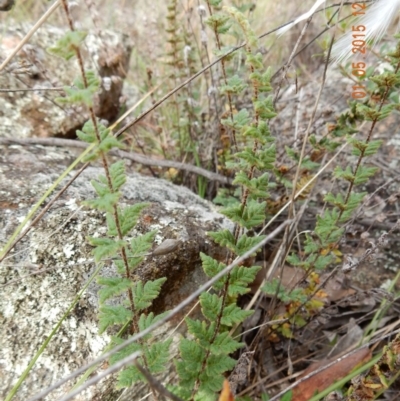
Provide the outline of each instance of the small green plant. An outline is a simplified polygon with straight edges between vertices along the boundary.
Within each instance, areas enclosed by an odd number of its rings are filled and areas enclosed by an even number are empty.
[[[382,140],[373,140],[372,135],[377,122],[388,117],[393,110],[399,109],[399,50],[390,54],[393,65],[382,74],[375,74],[371,71],[359,80],[368,80],[369,96],[364,102],[350,101],[348,110],[339,117],[335,126],[331,127],[330,135],[318,140],[313,136],[309,137],[313,151],[321,152],[331,152],[336,149],[345,141],[355,159],[354,165],[343,168],[336,166],[333,172],[333,177],[344,184],[337,187],[347,188],[337,193],[329,192],[324,198],[326,205],[324,213],[318,216],[314,231],[305,235],[304,253],[292,253],[286,260],[293,266],[302,268],[308,276],[306,288],[302,289],[295,288],[289,289],[283,287],[279,280],[274,280],[265,284],[263,291],[271,295],[275,295],[283,302],[289,305],[284,316],[278,315],[273,316],[273,320],[284,317],[288,318],[291,324],[287,323],[275,326],[272,330],[279,328],[286,336],[293,336],[292,327],[303,327],[311,317],[320,310],[323,305],[324,292],[319,291],[325,283],[320,283],[318,275],[329,267],[336,266],[330,277],[338,270],[341,260],[338,245],[344,234],[345,228],[361,205],[367,193],[356,189],[366,184],[376,172],[378,168],[368,166],[368,158],[376,154],[382,144]],[[319,167],[318,163],[310,162],[309,158],[300,159],[300,155],[291,149],[287,149],[288,155],[297,163],[301,162],[303,167],[309,170]],[[357,138],[357,124],[365,121],[369,122],[371,127],[364,138]],[[319,298],[312,298],[318,291]]]
[[[131,334],[144,330],[162,316],[144,312],[159,294],[165,278],[145,282],[133,280],[132,275],[136,267],[143,261],[144,255],[152,246],[156,232],[150,232],[129,240],[128,236],[135,227],[141,211],[149,205],[141,203],[124,207],[120,206],[121,188],[126,183],[126,174],[123,160],[109,165],[106,155],[111,149],[124,147],[110,131],[96,119],[92,106],[94,93],[98,90],[99,81],[92,71],[84,71],[79,48],[86,35],[82,32],[74,31],[71,21],[71,31],[66,33],[50,51],[68,61],[75,55],[80,62],[82,77],[77,79],[73,88],[65,88],[67,96],[58,100],[65,103],[83,104],[88,107],[92,118],[84,125],[82,130],[77,130],[77,135],[82,141],[95,146],[94,150],[86,157],[86,161],[101,159],[105,173],[91,182],[98,196],[94,199],[85,201],[85,205],[106,214],[107,232],[105,237],[89,237],[88,240],[94,248],[93,253],[95,262],[99,264],[106,258],[113,259],[118,273],[113,277],[98,277],[97,280],[101,287],[99,291],[99,332],[113,331],[116,325],[120,330],[119,334],[124,333],[125,329]],[[164,370],[171,340],[152,342],[150,335],[140,343],[136,343],[114,354],[109,363],[115,363],[136,351],[141,351],[139,361],[152,375]],[[127,387],[139,380],[144,380],[136,366],[130,366],[119,373],[118,383],[119,387]],[[123,341],[119,336],[112,336],[112,345],[118,345]],[[68,8],[65,2],[64,7],[68,16]]]
[[[201,105],[201,85],[191,82],[181,91],[173,96],[171,104],[167,112],[170,118],[165,122],[169,125],[168,129],[171,133],[172,140],[176,143],[178,152],[175,156],[182,160],[190,158],[195,166],[202,167],[206,162],[200,145],[203,136],[202,132]],[[168,5],[166,18],[167,22],[166,32],[169,48],[166,55],[168,68],[169,86],[172,82],[174,87],[190,77],[196,72],[200,65],[195,53],[196,41],[190,28],[190,21],[182,12],[176,0],[171,0]],[[206,195],[207,183],[203,177],[198,177],[196,191],[203,199]],[[175,177],[178,172],[172,172],[169,178],[177,178],[182,183],[182,177]]]
[[[229,118],[222,120],[222,124],[237,135],[245,145],[242,150],[232,154],[229,169],[237,171],[234,183],[242,187],[242,197],[220,211],[235,223],[235,229],[233,233],[228,230],[208,233],[212,239],[227,250],[226,264],[201,253],[203,268],[208,277],[213,277],[223,269],[236,257],[244,254],[262,240],[265,236],[250,237],[247,231],[262,224],[266,218],[266,204],[265,200],[268,196],[268,171],[272,171],[275,158],[275,148],[268,127],[267,121],[276,115],[272,106],[272,96],[265,95],[272,90],[270,83],[271,72],[263,66],[261,55],[255,54],[257,47],[257,40],[248,23],[240,12],[229,7],[224,15],[213,15],[211,25],[215,23],[215,31],[221,32],[218,21],[238,23],[244,34],[246,41],[246,61],[249,71],[249,80],[253,93],[253,112],[244,109]],[[173,391],[185,400],[215,400],[216,394],[221,389],[225,372],[234,368],[236,362],[229,355],[243,345],[231,337],[229,330],[244,321],[253,311],[244,311],[236,304],[239,296],[249,291],[248,287],[253,281],[260,267],[256,266],[237,266],[224,278],[219,280],[213,287],[213,293],[205,293],[200,296],[200,305],[206,321],[186,319],[188,330],[193,338],[182,339],[180,346],[181,359],[176,365],[180,381]],[[239,95],[246,86],[245,81],[236,76],[227,80],[227,84],[221,90],[230,97]]]
[[[362,203],[366,193],[360,189],[376,173],[376,168],[368,165],[368,157],[375,155],[382,143],[371,138],[376,123],[400,108],[400,44],[390,56],[392,66],[382,74],[375,74],[371,68],[361,80],[367,80],[368,98],[363,102],[351,101],[347,110],[323,138],[310,134],[307,144],[308,154],[286,146],[283,158],[294,165],[303,176],[294,180],[282,160],[277,160],[277,141],[270,133],[270,122],[276,115],[272,93],[272,69],[265,67],[256,36],[248,20],[238,8],[222,7],[222,0],[206,0],[209,18],[201,25],[210,27],[215,37],[215,53],[220,56],[225,54],[230,37],[245,39],[244,51],[235,53],[235,68],[231,66],[232,57],[222,57],[219,78],[211,77],[212,86],[218,86],[219,96],[208,102],[210,120],[212,106],[229,140],[215,163],[234,176],[232,192],[224,187],[214,201],[222,205],[221,212],[234,223],[233,232],[226,229],[208,233],[209,237],[225,250],[225,258],[216,259],[204,253],[200,254],[203,270],[208,277],[213,278],[235,260],[259,244],[267,236],[254,234],[275,213],[271,193],[278,185],[294,194],[312,181],[320,168],[320,155],[331,154],[346,142],[354,158],[354,164],[345,168],[336,165],[332,175],[340,184],[337,191],[325,195],[326,208],[317,218],[315,230],[306,233],[298,249],[285,258],[289,264],[304,271],[303,283],[286,288],[278,278],[272,278],[261,287],[261,292],[275,298],[275,309],[268,311],[270,320],[285,321],[266,327],[265,338],[270,339],[278,334],[288,338],[295,338],[298,329],[303,327],[322,310],[326,295],[320,277],[322,271],[333,267],[330,278],[338,271],[340,260],[339,244],[349,223]],[[50,51],[66,60],[77,58],[82,74],[75,81],[73,87],[64,87],[66,96],[57,99],[61,103],[70,103],[86,106],[91,119],[77,133],[78,138],[94,147],[84,161],[101,160],[105,173],[91,182],[97,197],[85,202],[86,206],[105,214],[108,233],[103,237],[89,237],[88,241],[93,247],[94,260],[99,266],[111,258],[117,269],[114,277],[99,276],[99,333],[109,332],[112,336],[111,347],[120,345],[134,334],[143,331],[165,316],[147,312],[166,279],[142,282],[133,278],[135,271],[153,244],[155,231],[134,238],[130,236],[147,204],[121,205],[121,189],[127,180],[123,161],[110,164],[107,155],[111,149],[124,147],[94,115],[93,96],[99,89],[99,80],[94,71],[85,71],[79,48],[85,38],[85,32],[74,30],[65,0],[63,4],[71,29]],[[199,297],[203,319],[186,318],[187,332],[179,343],[179,357],[174,361],[178,377],[169,389],[183,400],[215,401],[222,387],[224,378],[237,364],[232,354],[245,345],[231,334],[252,312],[238,306],[238,299],[248,291],[261,267],[254,265],[255,252],[250,259],[233,269]],[[182,158],[190,154],[195,164],[201,166],[199,131],[196,124],[201,124],[201,110],[196,103],[200,98],[200,85],[190,85],[172,101],[173,113],[165,124],[171,127],[179,148],[176,157]],[[175,86],[194,73],[197,67],[191,46],[192,39],[186,31],[179,32],[178,1],[172,0],[168,4],[167,27],[171,71],[169,78]],[[140,351],[138,361],[150,375],[165,374],[170,358],[171,339],[164,340],[149,335],[115,353],[109,360],[112,365],[135,352]],[[384,388],[388,385],[379,366],[386,365],[394,379],[398,372],[394,356],[398,354],[398,338],[384,351],[385,359],[373,372]],[[147,379],[138,367],[132,365],[119,372],[117,386],[122,388]],[[365,136],[359,135],[358,124],[366,121],[370,122],[370,129]],[[203,197],[206,192],[206,182],[199,178],[196,188]],[[248,104],[236,110],[234,100],[249,97]],[[308,189],[297,201],[302,202],[311,193]],[[292,396],[290,391],[281,399],[290,400]],[[226,104],[225,113],[221,113],[221,104]],[[250,7],[240,2],[244,11]]]

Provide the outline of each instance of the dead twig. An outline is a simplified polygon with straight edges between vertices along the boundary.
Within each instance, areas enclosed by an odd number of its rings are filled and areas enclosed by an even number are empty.
[[[128,152],[114,149],[109,152],[110,155],[116,156],[122,159],[128,159],[147,166],[153,166],[171,168],[175,168],[179,170],[184,170],[204,177],[212,181],[217,181],[225,185],[232,184],[232,179],[229,178],[217,173],[211,172],[202,168],[185,163],[168,160],[159,160],[133,152]],[[22,145],[26,145],[30,144],[48,146],[66,146],[87,149],[88,144],[80,141],[60,138],[25,138],[21,139],[17,138],[0,138],[0,144],[16,143]]]
[[[160,394],[174,401],[183,401],[183,400],[174,394],[169,391],[152,375],[135,360],[134,363],[136,367],[142,374],[145,378],[149,384],[151,388],[158,392]]]

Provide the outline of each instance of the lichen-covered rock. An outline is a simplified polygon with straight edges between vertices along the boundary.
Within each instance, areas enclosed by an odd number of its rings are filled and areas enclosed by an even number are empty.
[[[0,85],[2,89],[10,89],[10,92],[3,92],[0,97],[0,114],[2,121],[0,128],[0,136],[12,137],[17,131],[19,137],[31,137],[74,136],[76,129],[80,128],[89,117],[86,107],[61,105],[55,98],[63,96],[63,91],[38,90],[32,91],[23,91],[29,89],[49,89],[72,85],[81,75],[76,58],[68,61],[50,54],[47,49],[55,45],[66,31],[55,26],[43,25],[23,47],[0,74]],[[104,31],[96,33],[89,32],[81,49],[86,70],[94,70],[101,80],[101,88],[95,99],[95,112],[98,117],[110,121],[116,118],[120,110],[123,84],[128,68],[132,47],[126,35],[111,31]],[[32,25],[11,23],[2,35],[0,42],[0,60],[4,59],[18,44]]]
[[[81,201],[95,197],[90,181],[102,172],[102,168],[92,167],[86,170],[66,191],[39,223],[23,239],[0,265],[0,286],[2,295],[0,299],[0,398],[4,397],[16,382],[30,361],[93,273],[95,268],[91,255],[92,247],[87,244],[86,236],[104,236],[106,232],[105,218],[101,213],[82,207]],[[197,288],[204,281],[199,256],[199,250],[218,256],[219,249],[208,239],[205,233],[229,224],[211,205],[183,187],[176,186],[166,181],[130,173],[123,189],[123,203],[149,202],[148,207],[143,212],[132,236],[157,229],[155,248],[166,239],[176,239],[180,244],[170,252],[164,252],[160,255],[148,255],[143,263],[135,272],[136,276],[144,279],[167,278],[163,291],[153,307],[156,313],[172,307]],[[74,158],[73,152],[66,149],[36,146],[5,146],[0,146],[0,242],[3,246],[15,229],[45,190]],[[99,335],[97,324],[97,284],[92,284],[78,302],[36,363],[14,399],[24,401],[87,362],[99,355],[109,341],[108,335]],[[83,400],[102,399],[114,400],[120,392],[115,392],[111,377],[103,383],[84,392],[77,399]],[[68,383],[45,399],[54,400],[70,389],[73,383]],[[111,261],[106,263],[101,275],[115,274],[114,267]],[[173,327],[177,326],[175,321],[170,323]]]

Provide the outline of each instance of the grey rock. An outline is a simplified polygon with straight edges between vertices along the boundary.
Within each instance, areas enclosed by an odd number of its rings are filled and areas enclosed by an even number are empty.
[[[2,295],[0,299],[0,398],[4,397],[16,382],[32,358],[93,273],[92,248],[86,241],[86,236],[103,236],[107,233],[104,214],[82,207],[81,201],[95,197],[90,181],[103,171],[98,167],[90,167],[71,185],[39,223],[23,239],[0,265],[0,286]],[[174,306],[204,282],[199,255],[199,250],[222,259],[224,255],[206,236],[206,232],[225,227],[232,228],[210,203],[203,200],[185,188],[174,185],[166,181],[130,173],[123,189],[123,203],[149,202],[131,236],[154,230],[158,231],[153,249],[167,240],[179,241],[178,246],[169,253],[148,256],[135,272],[135,277],[146,280],[166,276],[167,280],[159,297],[152,307],[157,314]],[[0,242],[3,246],[33,205],[77,154],[66,149],[37,146],[24,147],[0,145]],[[99,335],[97,325],[97,284],[92,284],[64,321],[57,333],[36,363],[14,399],[24,401],[99,355],[110,340],[108,335]],[[114,378],[111,377],[81,394],[77,400],[107,399],[114,400],[121,393],[114,390]],[[55,400],[71,388],[74,383],[68,383],[50,394],[45,400]],[[106,262],[101,275],[115,275],[115,270],[112,261]],[[175,328],[181,316],[169,324]],[[164,336],[168,330],[167,325],[159,335]]]
[[[60,91],[47,91],[47,89],[73,85],[74,80],[81,76],[76,58],[68,61],[50,54],[47,49],[55,45],[65,32],[61,28],[45,25],[38,30],[0,74],[0,88],[14,90],[38,89],[34,91],[3,92],[0,97],[0,114],[2,121],[0,128],[0,136],[11,137],[17,132],[20,137],[31,137],[74,136],[76,129],[81,128],[84,122],[88,120],[88,112],[80,106],[61,105],[56,99],[64,94]],[[97,33],[89,32],[81,49],[85,70],[96,71],[101,81],[101,88],[95,100],[95,112],[98,117],[111,122],[117,117],[120,110],[123,85],[129,62],[132,46],[126,35],[110,31],[102,31]],[[12,51],[31,28],[31,24],[20,24],[10,21],[0,41],[0,60],[4,60],[7,55]]]

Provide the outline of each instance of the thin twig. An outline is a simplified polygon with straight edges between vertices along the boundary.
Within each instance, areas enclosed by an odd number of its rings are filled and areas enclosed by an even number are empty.
[[[24,92],[43,91],[64,91],[64,89],[63,87],[59,87],[49,88],[43,87],[41,88],[34,88],[16,89],[0,89],[0,93],[9,93]]]
[[[134,363],[136,367],[142,374],[145,378],[150,386],[160,394],[171,399],[175,401],[183,401],[183,400],[174,394],[169,391],[152,375],[135,360]]]
[[[217,173],[211,172],[205,169],[185,163],[168,160],[159,160],[133,152],[128,152],[114,149],[109,152],[109,154],[116,156],[120,158],[128,159],[147,166],[154,166],[170,168],[174,168],[191,172],[204,177],[212,181],[217,181],[223,184],[232,184],[232,179],[229,178]],[[15,143],[23,145],[31,144],[49,146],[60,146],[82,148],[87,148],[89,144],[80,141],[67,139],[57,138],[0,138],[0,143]]]
[[[140,356],[141,352],[137,351],[121,360],[102,372],[102,373],[98,374],[85,382],[82,386],[76,389],[59,399],[57,401],[68,401],[72,399],[82,391],[93,385],[94,385],[104,378],[118,371],[125,366],[134,361]]]
[[[293,61],[293,60],[298,53],[296,53],[301,41],[305,34],[308,27],[311,22],[312,18],[312,16],[311,15],[306,22],[306,24],[303,28],[291,53],[288,60],[282,69],[282,73],[279,81],[277,85],[277,89],[274,98],[273,102],[274,106],[275,106],[279,96],[280,90],[286,75],[286,72],[290,67]]]

